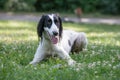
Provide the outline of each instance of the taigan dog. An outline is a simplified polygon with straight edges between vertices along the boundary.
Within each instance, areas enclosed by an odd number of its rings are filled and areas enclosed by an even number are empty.
[[[63,30],[61,18],[58,15],[54,14],[50,14],[46,15],[43,15],[40,20],[37,27],[37,33],[39,38],[41,38],[40,43],[39,41],[39,45],[34,56],[34,60],[29,63],[34,65],[42,60],[48,55],[53,55],[57,54],[60,58],[64,59],[68,64],[69,65],[74,65],[76,64],[76,60],[75,62],[70,56],[69,53],[74,52],[79,53],[77,52],[81,51],[87,47],[87,42],[88,44],[86,36],[84,32],[77,32],[70,30]]]

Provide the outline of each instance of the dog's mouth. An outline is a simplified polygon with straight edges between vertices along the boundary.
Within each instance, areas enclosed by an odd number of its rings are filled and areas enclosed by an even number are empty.
[[[50,39],[50,40],[53,44],[57,44],[59,40],[59,36],[50,35],[48,31],[47,33],[49,37]]]

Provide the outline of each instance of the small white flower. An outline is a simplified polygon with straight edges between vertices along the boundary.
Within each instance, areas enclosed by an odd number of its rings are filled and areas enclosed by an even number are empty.
[[[95,76],[97,78],[100,76]]]
[[[113,66],[113,69],[116,69],[116,66]]]
[[[88,66],[88,68],[94,68],[96,66],[96,62],[92,62],[94,63],[89,63]]]
[[[92,50],[93,49],[97,46],[92,45],[94,46],[91,46]]]
[[[99,72],[96,71],[93,73],[97,74]]]
[[[99,61],[97,61],[97,65],[100,65],[102,63]]]
[[[113,66],[111,65],[113,64],[108,64],[109,67]]]
[[[34,70],[37,70],[36,66],[35,68],[34,66]]]
[[[13,49],[14,50],[16,50],[15,46]]]
[[[92,55],[96,54],[95,53],[95,51],[92,51]]]

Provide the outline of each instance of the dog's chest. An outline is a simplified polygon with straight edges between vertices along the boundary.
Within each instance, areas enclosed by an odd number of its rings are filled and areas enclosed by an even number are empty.
[[[46,55],[48,56],[52,56],[56,55],[55,51],[51,50],[47,50],[49,51],[46,51]]]
[[[52,55],[52,56],[56,55],[56,50],[54,49],[56,49],[54,45],[50,44],[46,44],[45,47],[45,53],[48,55]]]

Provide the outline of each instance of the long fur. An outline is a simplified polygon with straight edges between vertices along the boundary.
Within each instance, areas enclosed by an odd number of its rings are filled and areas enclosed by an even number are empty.
[[[78,53],[87,47],[87,40],[86,36],[84,32],[77,32],[69,30],[63,30],[62,23],[62,21],[60,17],[54,14],[50,14],[46,15],[43,15],[40,20],[37,27],[37,33],[39,38],[41,38],[39,45],[34,56],[33,61],[30,62],[30,64],[35,64],[39,62],[44,59],[47,55],[52,55],[56,54],[61,58],[65,60],[68,64],[68,65],[72,65],[76,64],[76,60],[75,62],[70,56],[69,53],[73,52],[77,52]]]

